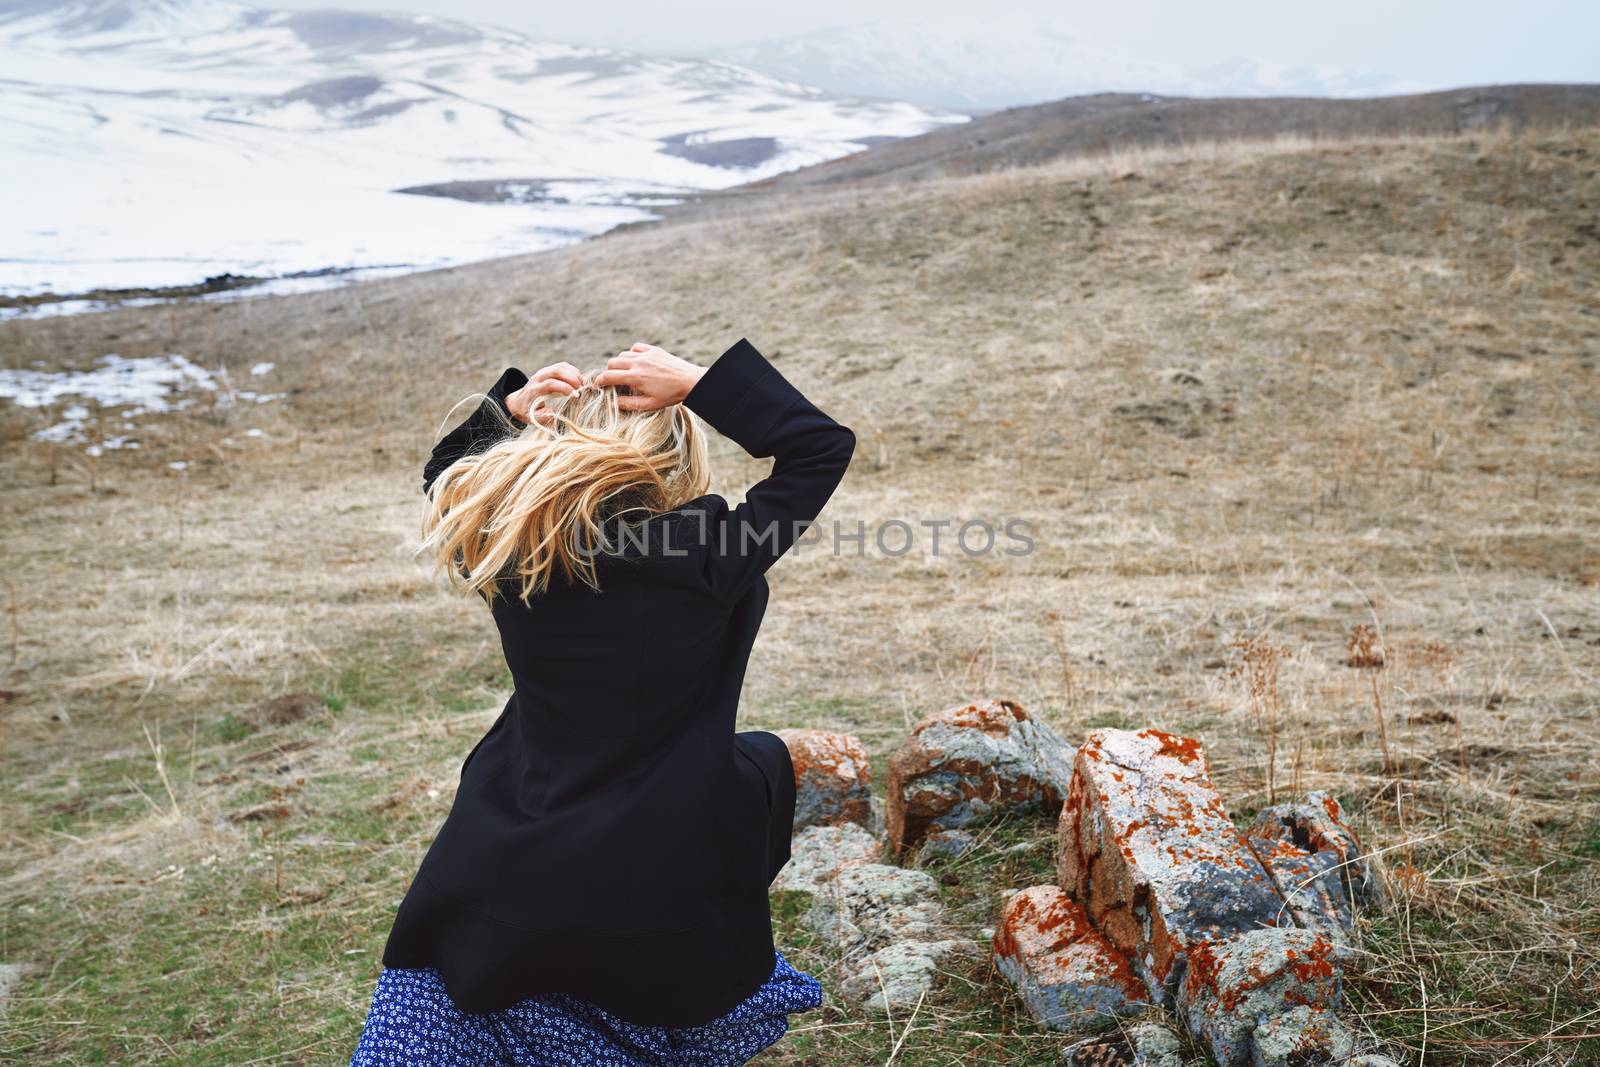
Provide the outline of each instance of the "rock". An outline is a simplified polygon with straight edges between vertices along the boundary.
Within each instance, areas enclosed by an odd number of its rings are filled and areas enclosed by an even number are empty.
[[[955,829],[999,809],[1033,809],[1057,812],[1071,775],[1072,749],[1053,729],[1034,719],[1016,702],[987,700],[930,714],[920,722],[890,760],[885,833],[891,855],[917,844],[930,829]]]
[[[870,1012],[879,1014],[913,1008],[931,990],[933,982],[940,970],[956,959],[981,959],[981,952],[973,942],[954,939],[901,941],[889,944],[858,957],[847,964],[847,973],[839,985],[841,994]]]
[[[1181,1040],[1171,1028],[1159,1022],[1142,1022],[1129,1025],[1121,1032],[1086,1039],[1070,1045],[1063,1051],[1062,1067],[1184,1067]]]
[[[919,866],[925,866],[934,859],[957,860],[972,852],[977,846],[977,839],[970,833],[960,830],[935,830],[924,838],[920,847],[917,860]]]
[[[1346,1064],[1354,1053],[1355,1039],[1332,1011],[1297,1005],[1283,1014],[1271,1017],[1256,1027],[1252,1036],[1251,1067],[1304,1067],[1309,1064]]]
[[[1246,839],[1273,878],[1278,889],[1301,924],[1340,936],[1354,927],[1353,902],[1375,900],[1379,893],[1377,878],[1355,832],[1351,829],[1337,800],[1326,793],[1311,792],[1304,803],[1275,805],[1260,812],[1246,833]]]
[[[791,845],[791,857],[772,884],[772,889],[816,893],[844,867],[877,862],[881,857],[882,843],[861,826],[848,822],[840,825],[811,826],[795,835]]]
[[[873,1013],[913,1008],[931,989],[935,977],[943,967],[956,958],[980,959],[983,955],[973,942],[949,937],[935,880],[926,873],[862,859],[882,846],[862,828],[849,824],[836,827],[811,827],[801,833],[790,862],[813,845],[829,859],[810,865],[809,890],[816,896],[804,919],[807,927],[842,949],[844,975],[840,985],[841,994]],[[827,863],[843,856],[831,874],[823,873]]]
[[[852,735],[815,729],[786,729],[775,732],[788,746],[794,770],[796,793],[795,830],[817,825],[837,825],[848,821],[869,828],[871,821],[871,776],[868,755],[860,741]]]
[[[1207,1047],[1220,1067],[1237,1067],[1325,1062],[1351,1050],[1341,1043],[1348,1035],[1333,1017],[1341,1001],[1340,976],[1350,951],[1320,931],[1289,927],[1255,929],[1225,941],[1198,941],[1190,944],[1187,968],[1177,999],[1179,1011],[1192,1035]],[[1256,1031],[1272,1023],[1263,1033],[1262,1055],[1276,1055],[1291,1044],[1300,1049],[1298,1060],[1255,1060]],[[1295,1015],[1303,1007],[1309,1014]]]
[[[1016,989],[1034,1019],[1048,1028],[1068,1032],[1100,1029],[1122,1017],[1148,1008],[1144,986],[1125,958],[1090,925],[1086,913],[1056,885],[1040,885],[1012,893],[1004,903],[993,943],[996,968]]]
[[[1273,879],[1285,901],[1284,906],[1301,926],[1321,930],[1341,940],[1354,927],[1354,914],[1340,875],[1337,857],[1331,853],[1306,853],[1287,840],[1247,837],[1254,851]]]
[[[1133,1067],[1183,1067],[1182,1043],[1178,1035],[1170,1028],[1162,1023],[1144,1022],[1127,1027],[1126,1035],[1133,1052]]]
[[[1153,1000],[1164,1006],[1172,1002],[1192,951],[1248,931],[1293,922],[1271,878],[1232,822],[1212,781],[1200,743],[1154,729],[1137,731],[1103,730],[1091,734],[1080,749],[1058,827],[1058,883],[1086,910],[1092,924],[1131,961]]]
[[[940,940],[944,915],[934,879],[924,872],[875,863],[846,866],[821,886],[804,920],[808,928],[847,951],[873,949],[898,940]]]

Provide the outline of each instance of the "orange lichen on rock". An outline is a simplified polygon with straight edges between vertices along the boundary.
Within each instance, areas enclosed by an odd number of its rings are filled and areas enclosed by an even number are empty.
[[[1073,749],[1052,728],[1030,716],[1016,702],[987,700],[934,713],[921,720],[890,761],[885,834],[892,853],[914,845],[933,829],[956,829],[1000,809],[1034,809],[1057,813],[1070,777]]]
[[[1204,758],[1200,742],[1196,739],[1185,738],[1152,728],[1138,732],[1139,737],[1155,741],[1160,745],[1159,754],[1185,762],[1193,762]]]
[[[1246,833],[1246,840],[1269,871],[1299,924],[1338,935],[1354,926],[1354,903],[1377,896],[1377,880],[1355,831],[1350,827],[1336,798],[1314,791],[1300,804],[1279,804],[1261,811]]]
[[[1127,960],[1090,923],[1083,910],[1056,885],[1034,886],[1012,894],[1004,903],[993,941],[997,969],[1014,985],[1033,1017],[1043,1025],[1065,1031],[1097,1028],[1113,1017],[1135,1013],[1148,1004],[1144,987]]]
[[[1303,1027],[1278,1034],[1276,1040],[1302,1044],[1309,1053],[1335,1048],[1342,1035],[1334,1015],[1340,1004],[1340,970],[1347,950],[1320,932],[1293,927],[1255,929],[1226,939],[1191,946],[1187,969],[1178,992],[1178,1007],[1191,1033],[1206,1046],[1221,1067],[1241,1067],[1254,1062],[1268,1062],[1263,1055],[1253,1059],[1256,1028],[1266,1021],[1305,1011]],[[1326,1062],[1317,1057],[1303,1062]]]
[[[1141,731],[1105,730],[1092,733],[1079,750],[1058,826],[1058,882],[1085,910],[1092,923],[1132,962],[1154,1000],[1169,1003],[1189,963],[1190,949],[1288,919],[1272,880],[1233,824],[1209,776],[1207,760],[1199,742],[1149,728]]]
[[[793,767],[796,792],[795,830],[818,825],[837,825],[851,821],[864,827],[871,823],[871,774],[869,757],[863,744],[852,735],[816,729],[788,729],[775,731],[788,747]]]
[[[998,736],[1008,734],[1014,722],[1027,721],[1031,718],[1021,705],[1013,701],[1003,700],[983,700],[939,713],[937,717],[950,725],[979,729]]]

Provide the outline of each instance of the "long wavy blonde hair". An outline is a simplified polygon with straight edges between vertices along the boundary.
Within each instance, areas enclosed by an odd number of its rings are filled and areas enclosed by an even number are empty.
[[[505,580],[520,579],[519,597],[524,602],[548,589],[552,574],[559,569],[565,578],[599,589],[595,559],[617,543],[618,526],[673,509],[709,491],[704,431],[694,414],[678,403],[655,411],[627,411],[618,406],[619,388],[597,388],[590,373],[575,396],[543,398],[551,418],[522,427],[493,404],[509,435],[486,450],[461,457],[439,474],[430,489],[416,553],[432,552],[436,571],[443,569],[461,592],[478,592],[491,602]]]

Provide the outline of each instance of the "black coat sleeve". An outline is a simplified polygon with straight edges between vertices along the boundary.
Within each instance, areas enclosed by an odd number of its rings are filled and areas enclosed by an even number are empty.
[[[436,443],[423,469],[422,490],[426,494],[439,474],[463,456],[482,451],[508,435],[505,426],[490,405],[495,405],[510,418],[513,426],[521,425],[504,405],[509,395],[527,384],[527,374],[514,367],[508,367],[487,392],[486,398],[470,416]]]
[[[701,578],[718,598],[734,599],[789,549],[820,512],[844,476],[857,443],[854,433],[818,409],[775,369],[746,338],[739,339],[713,363],[682,403],[715,429],[736,442],[754,457],[775,459],[771,474],[752,487],[739,507],[730,509],[720,496],[707,497],[698,534]]]

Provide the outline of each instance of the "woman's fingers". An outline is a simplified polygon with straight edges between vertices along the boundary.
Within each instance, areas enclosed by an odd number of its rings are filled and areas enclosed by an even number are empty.
[[[530,383],[551,380],[563,381],[575,389],[582,387],[582,376],[575,366],[567,362],[560,362],[542,368],[530,379]]]
[[[507,396],[505,405],[512,415],[525,424],[534,416],[539,415],[543,398],[547,396],[573,396],[578,391],[560,378],[549,378],[530,380],[528,384]]]
[[[583,383],[582,378],[570,364],[556,364],[540,370],[521,388],[508,395],[506,399],[506,407],[520,422],[527,423],[533,418],[547,422],[550,413],[542,406],[543,398],[551,396],[570,397],[576,395]]]
[[[612,357],[603,372],[596,376],[593,383],[600,388],[625,387],[629,392],[618,397],[619,409],[631,411],[647,411],[660,409],[681,401],[704,371],[654,345],[641,341]]]
[[[562,378],[552,377],[535,382],[531,382],[527,388],[535,395],[539,396],[550,395],[570,396],[575,394],[582,383],[580,378],[577,387]]]
[[[640,376],[637,370],[631,367],[617,367],[609,365],[607,369],[601,372],[595,379],[595,385],[600,388],[607,388],[622,385],[634,385],[638,383]]]

